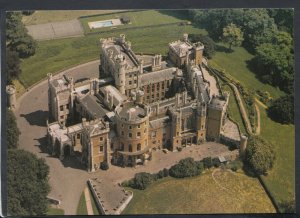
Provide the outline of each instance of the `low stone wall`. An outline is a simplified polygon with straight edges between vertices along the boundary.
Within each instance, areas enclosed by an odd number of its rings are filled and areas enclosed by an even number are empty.
[[[101,200],[99,194],[98,196],[94,188],[95,185],[94,185],[92,180],[90,179],[86,182],[88,182],[88,185],[92,193],[94,199],[96,203],[98,209],[101,213],[103,215],[120,215],[129,203],[133,197],[133,193],[130,191],[125,191],[124,189],[124,192],[127,197],[122,201],[121,202],[122,204],[115,207],[114,206],[114,210],[112,210],[108,208],[105,207],[103,203],[104,201],[102,198]]]

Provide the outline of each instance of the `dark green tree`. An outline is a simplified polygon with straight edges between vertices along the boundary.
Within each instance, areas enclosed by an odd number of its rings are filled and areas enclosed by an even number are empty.
[[[9,109],[7,109],[6,112],[6,131],[7,143],[7,147],[8,149],[17,148],[19,143],[19,138],[20,132],[17,125],[16,118],[13,112]]]
[[[17,52],[10,49],[6,49],[6,66],[7,80],[9,84],[11,83],[12,79],[16,78],[20,75],[22,71],[20,65],[20,61],[19,56]]]
[[[273,18],[279,30],[289,32],[292,36],[293,32],[293,26],[294,10],[292,9],[268,9],[269,16]]]
[[[37,42],[26,32],[28,32],[25,26],[21,21],[22,17],[22,13],[20,12],[7,12],[6,21],[6,31],[7,47],[18,52],[20,58],[25,58],[34,55],[37,47]]]
[[[240,46],[244,40],[243,33],[240,28],[235,25],[235,24],[232,23],[227,26],[223,28],[223,33],[222,37],[223,41],[229,44],[229,50],[232,50],[232,46]]]
[[[268,115],[274,120],[281,123],[285,124],[294,123],[294,96],[292,95],[287,95],[282,97],[281,97],[272,102],[272,104],[269,108],[268,111]]]
[[[23,150],[17,149],[8,149],[7,172],[8,210],[8,214],[14,216],[24,216],[45,215],[47,211],[48,205],[47,196],[50,191],[50,187],[48,181],[49,168],[44,159],[37,158],[37,156],[29,152]]]
[[[211,59],[215,51],[215,42],[208,36],[207,36],[200,34],[190,34],[189,37],[191,41],[191,42],[196,43],[194,42],[199,42],[199,41],[203,43],[204,47],[204,56],[205,56],[210,59]]]
[[[32,15],[35,11],[33,10],[25,10],[27,11],[22,11],[22,14],[26,16]]]
[[[273,167],[275,159],[275,152],[272,144],[257,136],[253,136],[249,138],[246,150],[245,157],[245,164],[250,171],[255,174],[258,175],[266,174],[268,170],[269,170]]]
[[[169,175],[173,177],[178,178],[190,177],[198,175],[201,173],[197,166],[197,164],[194,160],[193,158],[186,158],[181,160],[180,160],[178,164],[172,166],[169,171]]]

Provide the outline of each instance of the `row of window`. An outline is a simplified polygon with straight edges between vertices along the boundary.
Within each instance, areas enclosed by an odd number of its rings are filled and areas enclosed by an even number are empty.
[[[165,82],[163,82],[162,81],[161,86],[160,85],[160,83],[157,83],[156,87],[157,91],[160,90],[160,87],[163,89],[165,89]],[[150,91],[150,85],[148,85],[146,89],[146,92],[149,93]],[[152,90],[153,93],[155,89],[155,84],[152,84],[151,88]],[[169,88],[170,84],[170,80],[168,80],[166,84],[167,84],[167,88]]]
[[[133,151],[132,146],[130,143],[128,146],[128,151],[131,152]],[[139,142],[137,145],[137,151],[140,151],[141,149],[141,145]],[[121,150],[124,151],[124,145],[125,144],[121,143]]]
[[[141,132],[137,132],[136,137],[139,138],[141,137]],[[130,138],[132,138],[132,134],[130,131],[128,134],[129,139]],[[121,131],[121,135],[124,136],[124,131]],[[146,129],[145,128],[144,133],[146,133]]]
[[[60,107],[60,111],[63,111],[64,109],[64,105],[62,105]],[[69,104],[66,104],[65,107],[66,105],[66,109],[69,109]]]
[[[138,124],[137,127],[139,129],[142,127],[140,126],[144,124]],[[129,124],[128,129],[132,129],[132,126],[130,125]],[[124,124],[121,124],[121,128],[124,128]]]

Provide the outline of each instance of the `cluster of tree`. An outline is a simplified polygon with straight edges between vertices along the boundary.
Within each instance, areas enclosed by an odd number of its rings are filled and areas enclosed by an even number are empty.
[[[48,206],[47,198],[46,197],[50,191],[50,187],[48,181],[49,168],[44,159],[37,158],[34,154],[23,150],[17,149],[8,149],[7,174],[8,208],[8,214],[13,216],[44,215],[46,214]]]
[[[286,124],[294,123],[294,95],[287,95],[282,97],[281,97],[272,102],[271,106],[268,109],[268,115],[274,120],[281,123]]]
[[[200,34],[190,34],[189,36],[189,40],[194,43],[197,42],[202,42],[204,46],[204,50],[203,53],[206,58],[211,59],[215,52],[215,42],[209,36]]]
[[[16,78],[20,75],[21,71],[20,66],[20,58],[26,58],[30,56],[34,55],[37,47],[37,42],[29,35],[27,30],[24,24],[22,23],[22,12],[7,12],[6,15],[6,50],[7,58],[6,69],[7,73],[8,83],[11,83],[11,78]],[[23,13],[27,14],[32,12],[27,11]]]
[[[191,10],[190,13],[195,23],[202,27],[206,28],[210,36],[215,40],[223,39],[224,41],[229,43],[229,48],[233,45],[238,45],[242,42],[247,49],[255,54],[254,64],[258,75],[263,81],[279,87],[283,90],[289,93],[293,93],[294,67],[294,57],[292,32],[293,10],[289,9],[219,9],[217,10]]]
[[[244,162],[247,170],[251,173],[257,175],[259,175],[266,174],[268,170],[269,170],[273,167],[275,159],[275,153],[273,145],[260,137],[256,136],[251,136],[248,141],[248,142],[246,150]]]
[[[16,118],[14,114],[10,109],[6,109],[6,125],[7,123],[6,130],[7,144],[7,148],[10,149],[16,148],[18,147],[19,139],[20,132],[17,125]]]

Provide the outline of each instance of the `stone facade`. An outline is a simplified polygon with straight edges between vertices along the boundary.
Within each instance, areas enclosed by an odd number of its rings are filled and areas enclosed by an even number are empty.
[[[181,147],[193,144],[200,144],[208,140],[218,141],[225,122],[229,95],[219,96],[210,96],[210,84],[205,79],[201,70],[203,47],[202,43],[191,43],[188,39],[188,35],[184,34],[183,39],[170,43],[168,57],[163,57],[159,55],[137,55],[132,51],[130,42],[126,41],[125,35],[106,39],[100,39],[100,78],[92,78],[81,81],[75,81],[65,76],[55,79],[49,74],[49,102],[50,120],[55,122],[48,124],[49,145],[53,152],[64,159],[66,151],[72,155],[78,154],[88,170],[93,171],[98,169],[101,162],[105,162],[125,166],[134,166],[138,164],[144,164],[151,159],[151,153],[153,149],[164,148],[174,151]]]

